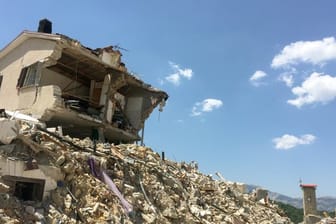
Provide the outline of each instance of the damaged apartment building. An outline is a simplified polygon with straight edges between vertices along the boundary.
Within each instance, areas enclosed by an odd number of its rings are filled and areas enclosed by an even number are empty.
[[[84,46],[78,41],[61,34],[53,34],[50,20],[45,19],[40,21],[38,32],[24,31],[2,49],[0,55],[0,152],[8,156],[0,156],[0,174],[1,180],[10,186],[14,195],[25,200],[42,200],[50,190],[55,189],[58,181],[64,178],[60,169],[43,162],[43,158],[39,163],[28,153],[20,157],[20,151],[27,152],[35,148],[42,148],[22,136],[21,124],[17,124],[16,117],[25,120],[46,130],[55,129],[60,136],[69,136],[83,139],[88,137],[95,141],[113,143],[133,143],[141,140],[143,143],[143,136],[145,121],[157,106],[161,112],[168,96],[165,92],[152,87],[130,73],[121,60],[121,52],[111,46],[94,50]],[[12,157],[11,153],[18,153],[18,157]]]
[[[140,132],[144,127],[145,122],[155,107],[159,106],[161,111],[169,95],[164,92],[152,87],[130,73],[121,60],[121,52],[111,46],[94,50],[84,46],[78,41],[61,34],[52,34],[51,22],[45,19],[40,21],[38,32],[24,31],[0,51],[0,108],[12,112],[17,112],[31,116],[46,124],[47,127],[61,127],[63,134],[82,138],[90,136],[103,141],[118,143],[129,143],[141,140]]]

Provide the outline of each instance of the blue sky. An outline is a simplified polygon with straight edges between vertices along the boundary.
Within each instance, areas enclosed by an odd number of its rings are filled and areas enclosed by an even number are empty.
[[[40,19],[47,18],[53,22],[53,32],[65,34],[92,48],[116,45],[126,49],[123,53],[123,60],[128,68],[147,82],[168,92],[170,97],[162,114],[156,110],[146,124],[145,143],[158,152],[165,151],[168,158],[179,161],[198,161],[200,170],[208,174],[213,174],[218,171],[229,180],[261,185],[268,189],[291,196],[302,196],[298,186],[300,178],[305,183],[314,183],[318,185],[317,196],[336,196],[335,188],[336,128],[335,105],[336,89],[336,18],[334,1],[291,0],[275,1],[264,0],[248,1],[201,0],[169,1],[31,1],[5,0],[0,3],[2,11],[0,15],[0,47],[3,47],[23,30],[36,30]]]

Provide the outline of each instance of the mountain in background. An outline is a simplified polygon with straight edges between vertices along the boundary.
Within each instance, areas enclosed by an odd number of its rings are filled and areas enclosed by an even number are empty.
[[[278,193],[270,191],[269,190],[269,195],[270,199],[276,201],[291,205],[297,208],[302,208],[302,198],[294,198]],[[317,209],[320,211],[335,211],[336,205],[336,197],[333,197],[325,196],[323,197],[318,197],[317,200]],[[247,191],[250,192],[257,188],[261,186],[251,185],[247,185]]]

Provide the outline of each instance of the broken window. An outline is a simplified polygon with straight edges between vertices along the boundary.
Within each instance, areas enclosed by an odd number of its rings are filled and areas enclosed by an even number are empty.
[[[19,88],[27,86],[33,86],[38,84],[40,76],[39,75],[39,69],[38,63],[36,63],[30,66],[26,67],[24,67],[21,71],[21,73],[19,79],[18,78],[17,88]]]
[[[25,201],[33,201],[34,197],[33,196],[34,188],[36,184],[27,182],[16,182],[15,186],[15,190],[14,195],[15,196]]]

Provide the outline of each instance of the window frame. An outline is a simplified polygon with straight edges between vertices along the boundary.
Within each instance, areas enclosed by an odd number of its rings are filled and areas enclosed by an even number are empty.
[[[21,71],[20,75],[18,79],[17,86],[18,89],[28,87],[37,86],[40,80],[41,76],[41,64],[37,62],[33,64],[22,68]]]

